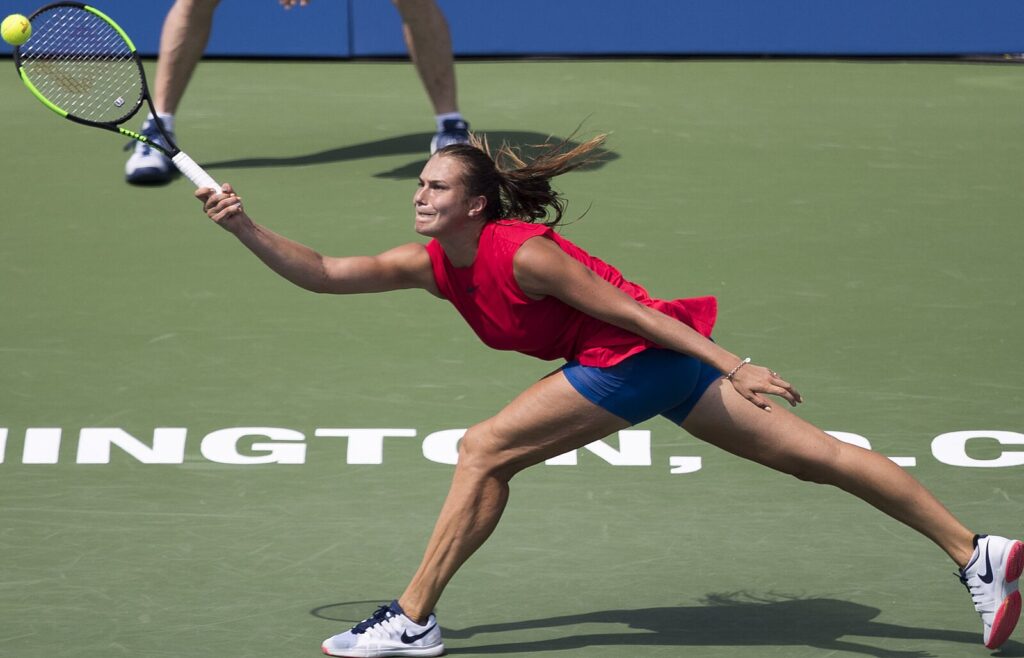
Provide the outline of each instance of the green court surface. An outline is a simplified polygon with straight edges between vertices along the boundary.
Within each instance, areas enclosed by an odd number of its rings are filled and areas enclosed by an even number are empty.
[[[418,562],[450,478],[451,432],[487,417],[554,365],[483,347],[448,305],[419,291],[346,298],[307,294],[277,278],[201,212],[187,181],[141,190],[123,184],[123,139],[59,119],[31,97],[10,70],[0,85],[4,142],[0,218],[0,656],[15,658],[150,656],[281,658],[319,655],[319,644],[400,593]],[[807,399],[798,413],[827,430],[858,435],[903,464],[978,532],[1024,536],[1024,388],[1018,371],[1024,344],[1021,274],[1024,243],[1024,67],[917,61],[467,61],[457,67],[463,109],[476,130],[517,142],[610,132],[605,164],[557,180],[578,220],[563,233],[663,298],[716,294],[722,307],[715,338],[734,352],[781,371]],[[516,477],[504,522],[449,586],[438,611],[450,654],[460,656],[916,657],[981,656],[980,622],[948,559],[927,540],[840,492],[770,472],[704,445],[657,418],[566,464],[541,465]],[[213,62],[202,63],[179,114],[179,143],[218,178],[236,186],[256,220],[330,254],[367,254],[413,239],[411,199],[434,123],[413,69],[408,63]],[[997,656],[1024,656],[1022,628]]]

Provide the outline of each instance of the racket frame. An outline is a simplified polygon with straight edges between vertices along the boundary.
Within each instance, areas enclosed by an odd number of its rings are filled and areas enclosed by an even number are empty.
[[[78,124],[95,127],[118,133],[156,149],[170,158],[177,168],[198,187],[210,187],[221,193],[221,187],[190,157],[177,146],[156,111],[149,89],[142,61],[131,38],[113,19],[98,9],[80,2],[62,1],[48,4],[38,9],[28,17],[30,22],[43,13],[64,7],[85,11],[104,21],[118,33],[128,47],[132,61],[137,68],[141,84],[141,94],[135,104],[121,117],[112,121],[95,121],[79,117],[61,108],[45,97],[32,81],[22,65],[21,46],[13,48],[13,58],[19,77],[32,94],[44,105],[60,116]],[[148,107],[154,124],[165,142],[165,146],[121,125],[137,115],[145,103]]]

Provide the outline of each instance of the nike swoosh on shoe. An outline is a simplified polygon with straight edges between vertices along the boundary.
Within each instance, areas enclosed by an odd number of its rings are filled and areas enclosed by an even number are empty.
[[[429,633],[436,625],[436,623],[427,628],[424,632],[413,636],[409,636],[407,631],[403,630],[401,641],[406,644],[411,644],[421,639]]]

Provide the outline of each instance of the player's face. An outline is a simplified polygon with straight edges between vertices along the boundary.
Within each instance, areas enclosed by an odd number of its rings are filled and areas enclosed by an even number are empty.
[[[418,233],[432,237],[442,236],[477,224],[482,216],[483,197],[468,197],[463,180],[464,169],[460,161],[455,157],[433,156],[426,164],[419,178],[417,190],[413,198],[415,214],[415,228]]]

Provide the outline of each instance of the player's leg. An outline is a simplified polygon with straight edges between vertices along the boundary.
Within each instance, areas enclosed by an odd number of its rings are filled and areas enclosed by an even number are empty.
[[[402,596],[387,609],[380,608],[377,619],[368,619],[362,631],[360,626],[324,641],[323,650],[330,655],[357,655],[351,652],[354,646],[359,655],[399,655],[386,650],[370,649],[370,653],[361,652],[364,644],[402,648],[392,637],[416,638],[422,635],[431,642],[426,646],[416,646],[419,655],[439,655],[444,649],[432,612],[446,585],[458,569],[486,540],[497,525],[509,496],[509,480],[521,470],[549,458],[580,447],[629,426],[629,422],[591,403],[576,391],[561,371],[533,385],[492,418],[468,429],[460,444],[458,461],[448,495],[437,520],[420,566]]]
[[[432,105],[437,123],[437,132],[431,144],[431,153],[452,143],[467,143],[469,138],[468,134],[469,126],[459,111],[452,44],[447,20],[434,0],[392,0],[402,18],[404,36],[410,56]]]
[[[173,134],[174,128],[174,116],[191,77],[204,51],[209,38],[214,12],[220,0],[177,0],[166,15],[162,30],[153,95],[154,105],[165,128]],[[155,184],[168,182],[176,175],[177,170],[166,156],[142,143],[133,142],[134,151],[126,164],[126,181],[135,184]],[[150,139],[162,142],[160,135],[153,125],[153,117],[147,117],[140,132]]]
[[[971,557],[974,533],[967,529],[926,489],[903,469],[881,454],[839,441],[781,406],[774,405],[771,412],[764,411],[742,398],[728,381],[723,379],[708,389],[682,425],[689,433],[727,451],[804,480],[836,486],[859,497],[887,514],[926,535],[942,548],[962,568]]]
[[[459,459],[448,495],[443,506],[420,567],[400,600],[412,616],[425,615],[431,611],[448,581],[462,564],[489,536],[498,522],[509,495],[509,481],[519,471],[550,458],[581,447],[631,425],[627,421],[589,402],[574,389],[563,373],[558,372],[534,384],[495,416],[469,429],[460,443]]]
[[[1021,600],[1017,582],[1024,567],[1024,543],[999,537],[979,537],[962,525],[925,487],[903,469],[881,454],[839,441],[778,405],[769,413],[754,406],[741,397],[728,381],[722,380],[706,392],[683,423],[683,427],[695,436],[735,454],[805,480],[836,486],[859,497],[895,519],[927,536],[946,552],[961,569],[961,578],[971,593],[977,611],[982,615],[985,645],[994,649],[1009,637],[1021,612]]]

